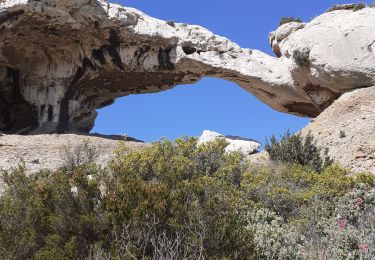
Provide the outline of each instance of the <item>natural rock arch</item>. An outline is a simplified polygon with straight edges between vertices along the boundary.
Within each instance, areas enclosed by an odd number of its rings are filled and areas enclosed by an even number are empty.
[[[367,32],[375,32],[375,9],[368,8],[355,12],[348,10],[337,10],[323,15],[306,24],[292,22],[284,25],[270,35],[271,44],[278,58],[272,57],[257,50],[243,49],[225,38],[215,35],[202,27],[163,21],[148,16],[137,10],[107,3],[101,0],[5,0],[0,3],[0,36],[2,40],[0,47],[0,131],[12,133],[44,133],[82,131],[87,133],[93,126],[97,109],[112,104],[115,98],[131,94],[163,91],[177,85],[195,82],[204,76],[222,78],[236,83],[276,110],[303,116],[315,117],[343,93],[355,88],[371,86],[375,84],[374,51],[374,36]],[[304,55],[305,64],[300,62],[296,54]]]

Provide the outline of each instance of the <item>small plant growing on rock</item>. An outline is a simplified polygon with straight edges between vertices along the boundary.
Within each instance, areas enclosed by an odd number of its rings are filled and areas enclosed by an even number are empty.
[[[327,12],[330,12],[340,10],[351,10],[355,12],[356,11],[366,8],[368,6],[363,2],[356,4],[341,4],[335,5],[328,9]],[[372,4],[368,5],[371,7],[374,5]]]
[[[302,22],[301,18],[291,17],[284,17],[282,18],[281,19],[279,24],[281,27],[281,25],[292,22],[297,22],[301,23]]]
[[[309,59],[310,53],[310,49],[306,48],[302,50],[295,50],[293,53],[293,58],[297,65],[298,65],[301,67],[305,67],[309,66],[311,62],[310,61],[310,57]]]
[[[99,152],[97,148],[89,143],[90,142],[86,141],[81,144],[75,147],[68,146],[64,146],[62,153],[62,157],[64,161],[64,166],[62,167],[68,170],[72,170],[77,167],[82,165],[86,165],[94,163],[98,157]]]
[[[355,5],[353,9],[354,12],[365,8],[368,6],[364,3],[359,3]]]
[[[176,25],[174,21],[170,20],[166,22],[169,26],[174,27],[176,27]]]
[[[309,133],[306,137],[302,137],[300,133],[293,135],[288,131],[283,135],[281,140],[278,142],[274,135],[271,138],[266,144],[265,149],[268,152],[271,159],[276,162],[285,163],[298,164],[304,166],[310,166],[314,171],[321,172],[325,168],[334,162],[329,158],[327,148],[324,153],[323,153],[321,148],[317,146],[313,136]],[[322,154],[324,154],[324,158],[323,159]]]

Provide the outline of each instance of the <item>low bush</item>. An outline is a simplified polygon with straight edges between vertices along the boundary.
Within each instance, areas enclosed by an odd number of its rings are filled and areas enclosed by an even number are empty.
[[[269,153],[270,159],[276,162],[290,164],[296,164],[304,166],[310,166],[314,170],[320,172],[326,167],[332,164],[333,161],[329,158],[328,154],[328,150],[322,151],[322,148],[318,147],[314,138],[310,132],[305,138],[299,133],[292,135],[289,131],[283,135],[280,141],[277,140],[275,136],[273,136],[268,140],[266,141],[265,150]]]
[[[308,48],[301,50],[295,50],[293,53],[293,59],[297,65],[298,65],[301,67],[308,67],[310,64],[311,63],[310,58],[310,49],[306,49]]]
[[[350,259],[373,259],[375,255],[372,234],[374,226],[365,219],[372,219],[375,206],[375,176],[367,174],[353,174],[337,165],[326,167],[317,173],[312,167],[294,164],[262,165],[248,165],[240,153],[225,153],[226,142],[218,141],[198,146],[195,138],[187,138],[172,142],[164,140],[154,143],[143,150],[130,152],[120,146],[114,159],[107,168],[103,169],[93,163],[77,165],[71,168],[63,168],[57,171],[42,171],[33,175],[27,176],[23,167],[2,174],[4,187],[0,202],[0,259],[207,259],[343,259],[345,255]]]
[[[375,239],[374,235],[375,231],[375,214],[375,190],[364,185],[358,185],[358,187],[346,193],[345,195],[334,202],[332,213],[324,218],[317,219],[316,222],[320,228],[319,239],[312,240],[310,244],[306,245],[306,251],[309,257],[318,256],[322,259],[348,259],[352,260],[357,259],[374,259],[375,255]]]
[[[225,146],[221,141],[196,147],[196,139],[178,140],[174,143],[167,141],[158,142],[142,151],[128,153],[127,155],[120,149],[117,156],[108,169],[102,170],[98,167],[77,166],[72,169],[64,169],[54,172],[42,172],[26,177],[23,167],[13,172],[4,174],[5,192],[0,199],[0,259],[83,259],[91,255],[99,255],[122,259],[137,258],[170,259],[182,259],[188,257],[196,259],[211,258],[248,258],[255,254],[252,242],[252,233],[244,228],[247,222],[246,214],[252,207],[252,202],[245,199],[238,187],[243,170],[242,157],[238,154],[226,154],[224,150]]]
[[[78,146],[68,145],[64,146],[61,152],[64,163],[63,168],[70,170],[80,166],[85,165],[87,166],[95,163],[98,157],[99,153],[99,149],[96,147],[92,145],[88,141],[84,141],[83,143],[76,145]]]
[[[366,3],[358,3],[357,5],[356,3],[353,9],[353,11],[357,11],[363,9],[367,7]]]
[[[330,12],[340,10],[351,10],[355,12],[356,11],[361,10],[367,7],[366,3],[362,2],[361,3],[353,4],[341,4],[335,5],[328,9],[327,12]],[[374,4],[369,4],[369,7],[373,7]]]
[[[281,19],[279,24],[281,27],[281,25],[292,22],[297,22],[301,23],[303,21],[299,18],[293,17],[284,17],[282,18]]]

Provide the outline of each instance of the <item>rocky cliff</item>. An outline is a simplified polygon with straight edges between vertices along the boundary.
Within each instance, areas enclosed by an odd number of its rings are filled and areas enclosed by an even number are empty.
[[[350,92],[344,94],[320,115],[302,130],[302,134],[313,133],[319,146],[329,148],[329,155],[342,165],[355,171],[362,171],[375,173],[375,87],[360,89]]]
[[[121,147],[131,151],[145,148],[148,144],[123,136],[82,135],[74,134],[42,134],[40,135],[0,135],[0,171],[14,169],[23,164],[27,173],[34,173],[43,170],[55,170],[61,167],[66,166],[79,159],[84,160],[89,154],[95,162],[105,167],[112,158],[117,148]],[[1,179],[0,181],[0,191],[1,189]]]
[[[162,21],[148,16],[137,10],[97,0],[1,0],[0,5],[0,116],[0,131],[8,133],[63,133],[76,131],[87,132],[93,127],[97,109],[112,104],[116,98],[131,94],[162,91],[180,84],[194,83],[202,77],[219,77],[236,83],[276,110],[301,116],[316,117],[328,106],[342,94],[351,90],[375,85],[375,37],[375,8],[367,8],[359,10],[349,8],[333,10],[322,15],[307,23],[292,22],[283,25],[270,35],[271,45],[278,57],[273,57],[256,50],[242,49],[238,45],[199,26]]]

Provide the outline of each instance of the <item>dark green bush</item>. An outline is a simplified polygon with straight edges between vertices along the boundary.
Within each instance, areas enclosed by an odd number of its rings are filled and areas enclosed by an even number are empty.
[[[341,4],[335,5],[328,9],[327,12],[330,12],[340,10],[351,10],[355,12],[356,11],[363,9],[367,7],[366,3],[362,2],[361,3],[355,4]],[[374,4],[371,4],[368,6],[373,7]]]
[[[294,164],[311,167],[314,170],[318,172],[322,171],[324,168],[332,164],[332,161],[327,154],[328,150],[324,150],[324,156],[322,156],[322,148],[317,147],[316,142],[313,136],[309,133],[306,137],[302,137],[300,133],[293,135],[292,136],[289,131],[283,135],[280,141],[277,140],[275,136],[272,136],[270,140],[265,144],[265,149],[268,153],[270,157],[273,161],[281,163]]]
[[[281,19],[279,24],[281,27],[281,25],[292,22],[297,22],[301,23],[303,21],[299,18],[293,17],[284,17],[282,18]]]
[[[170,20],[165,22],[167,23],[167,24],[172,27],[176,27],[176,25],[174,21]]]
[[[297,65],[298,65],[301,67],[305,67],[309,66],[311,62],[310,59],[310,49],[305,49],[301,50],[295,50],[293,53],[293,59]]]
[[[366,3],[359,3],[355,5],[353,9],[353,11],[357,11],[363,9],[367,7]]]

